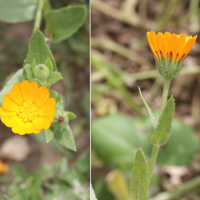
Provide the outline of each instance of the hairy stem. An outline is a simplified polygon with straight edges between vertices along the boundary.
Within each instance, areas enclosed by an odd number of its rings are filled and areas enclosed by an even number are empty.
[[[155,165],[159,150],[160,146],[158,145],[154,145],[153,148],[151,156],[149,165],[148,170],[148,183],[150,183],[151,177],[153,172],[154,166]]]
[[[45,0],[39,0],[38,2],[38,6],[36,14],[35,22],[34,25],[33,32],[35,32],[35,30],[40,28],[41,23],[42,19],[42,13]]]
[[[154,166],[156,162],[156,161],[159,151],[160,146],[158,145],[154,145],[153,148],[149,164],[148,171],[148,183],[150,183],[151,177],[153,172]],[[165,83],[163,91],[162,100],[160,112],[160,117],[162,113],[167,102],[168,93],[170,84],[170,81],[166,80],[165,79]]]
[[[162,102],[160,112],[160,117],[162,113],[166,104],[169,90],[170,82],[170,81],[165,80],[165,85],[164,86],[162,98]]]

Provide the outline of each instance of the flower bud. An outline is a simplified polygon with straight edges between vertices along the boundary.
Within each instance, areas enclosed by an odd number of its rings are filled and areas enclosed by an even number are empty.
[[[52,122],[52,126],[54,126],[54,127],[62,129],[69,123],[68,112],[67,112],[63,110],[57,110],[54,116],[54,121]]]
[[[48,68],[48,67],[43,64],[41,64],[37,65],[33,70],[34,76],[37,80],[38,79],[42,81],[45,80],[49,77],[50,73],[49,69]]]

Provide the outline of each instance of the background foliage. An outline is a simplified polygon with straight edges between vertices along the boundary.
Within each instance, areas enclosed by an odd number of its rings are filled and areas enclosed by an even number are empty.
[[[92,156],[92,181],[94,190],[98,200],[128,200],[132,199],[129,192],[129,186],[134,157],[138,148],[141,147],[144,151],[148,162],[151,150],[150,139],[153,133],[153,126],[148,116],[148,112],[145,107],[139,93],[137,85],[139,86],[146,101],[158,119],[158,109],[161,103],[163,80],[155,69],[155,61],[147,42],[146,33],[148,31],[163,32],[167,31],[178,34],[195,35],[199,35],[199,1],[194,0],[190,1],[185,0],[183,1],[157,1],[153,0],[147,1],[127,0],[123,1],[119,0],[91,0],[92,10],[92,40],[91,38],[92,50],[91,58],[92,64]],[[170,90],[170,94],[173,94],[176,104],[175,111],[175,119],[173,122],[171,135],[166,145],[162,146],[158,156],[157,165],[150,186],[150,199],[155,200],[161,199],[170,200],[168,199],[192,200],[199,199],[199,191],[195,189],[200,185],[198,179],[200,172],[199,164],[199,136],[200,128],[199,124],[200,118],[200,97],[199,93],[200,83],[199,75],[200,71],[199,62],[199,38],[183,63],[183,68],[179,76],[173,80]],[[187,184],[191,186],[190,182],[195,182],[192,187],[186,188]]]

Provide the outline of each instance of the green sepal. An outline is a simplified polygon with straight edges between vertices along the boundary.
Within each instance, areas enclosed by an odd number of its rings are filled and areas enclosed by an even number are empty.
[[[170,135],[172,126],[172,122],[175,108],[175,104],[172,94],[166,105],[159,119],[158,124],[156,128],[154,133],[151,138],[151,143],[155,145],[164,145],[167,141]]]
[[[53,69],[53,64],[51,60],[51,57],[50,57],[45,61],[45,65],[49,68],[50,72],[51,73]]]
[[[156,58],[156,66],[159,72],[165,79],[165,80],[170,81],[175,77],[177,76],[181,69],[182,65],[182,59],[178,60],[179,61],[175,60],[173,61],[172,57],[171,55],[169,59],[165,59],[163,55],[161,53],[161,59],[157,60]]]
[[[148,186],[147,169],[147,165],[145,157],[143,152],[141,148],[140,147],[136,153],[136,155],[134,161],[133,170],[130,185],[130,191],[133,197],[137,200],[147,200],[148,190]]]
[[[32,80],[38,83],[38,87],[40,87],[44,85],[46,83],[39,81],[41,80],[35,78]]]
[[[64,128],[68,125],[69,121],[68,115],[67,111],[65,111],[62,109],[58,110],[56,110],[56,113],[54,115],[54,120],[51,125],[53,127],[55,127],[61,130],[63,130],[63,128]],[[61,117],[63,121],[58,120],[60,119]]]
[[[32,81],[34,77],[33,78],[33,74],[32,70],[31,65],[27,64],[24,66],[24,69],[26,73],[26,77],[29,82],[33,82]]]
[[[57,129],[55,129],[54,134],[54,138],[62,145],[67,148],[71,150],[76,151],[76,148],[74,140],[73,135],[69,126],[68,124],[63,130]]]
[[[45,130],[46,139],[46,143],[48,143],[54,138],[54,134],[53,129],[51,126],[50,128]]]
[[[50,76],[48,78],[46,84],[47,86],[51,86],[52,85],[58,81],[64,78],[62,77],[61,73],[57,72],[52,72]]]
[[[72,120],[76,118],[76,115],[74,113],[67,111],[68,116],[69,120]]]
[[[145,100],[143,96],[139,87],[138,87],[140,95],[143,101],[143,102],[147,109],[149,113],[151,121],[154,127],[155,129],[157,125],[157,122],[151,110]]]

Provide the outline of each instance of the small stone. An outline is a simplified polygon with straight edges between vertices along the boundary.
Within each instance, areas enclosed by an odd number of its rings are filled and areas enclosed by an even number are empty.
[[[21,162],[25,160],[30,152],[30,148],[29,146],[28,139],[26,137],[22,136],[13,136],[9,138],[2,144],[0,151],[0,155],[3,159],[4,158],[12,160],[19,162]]]

